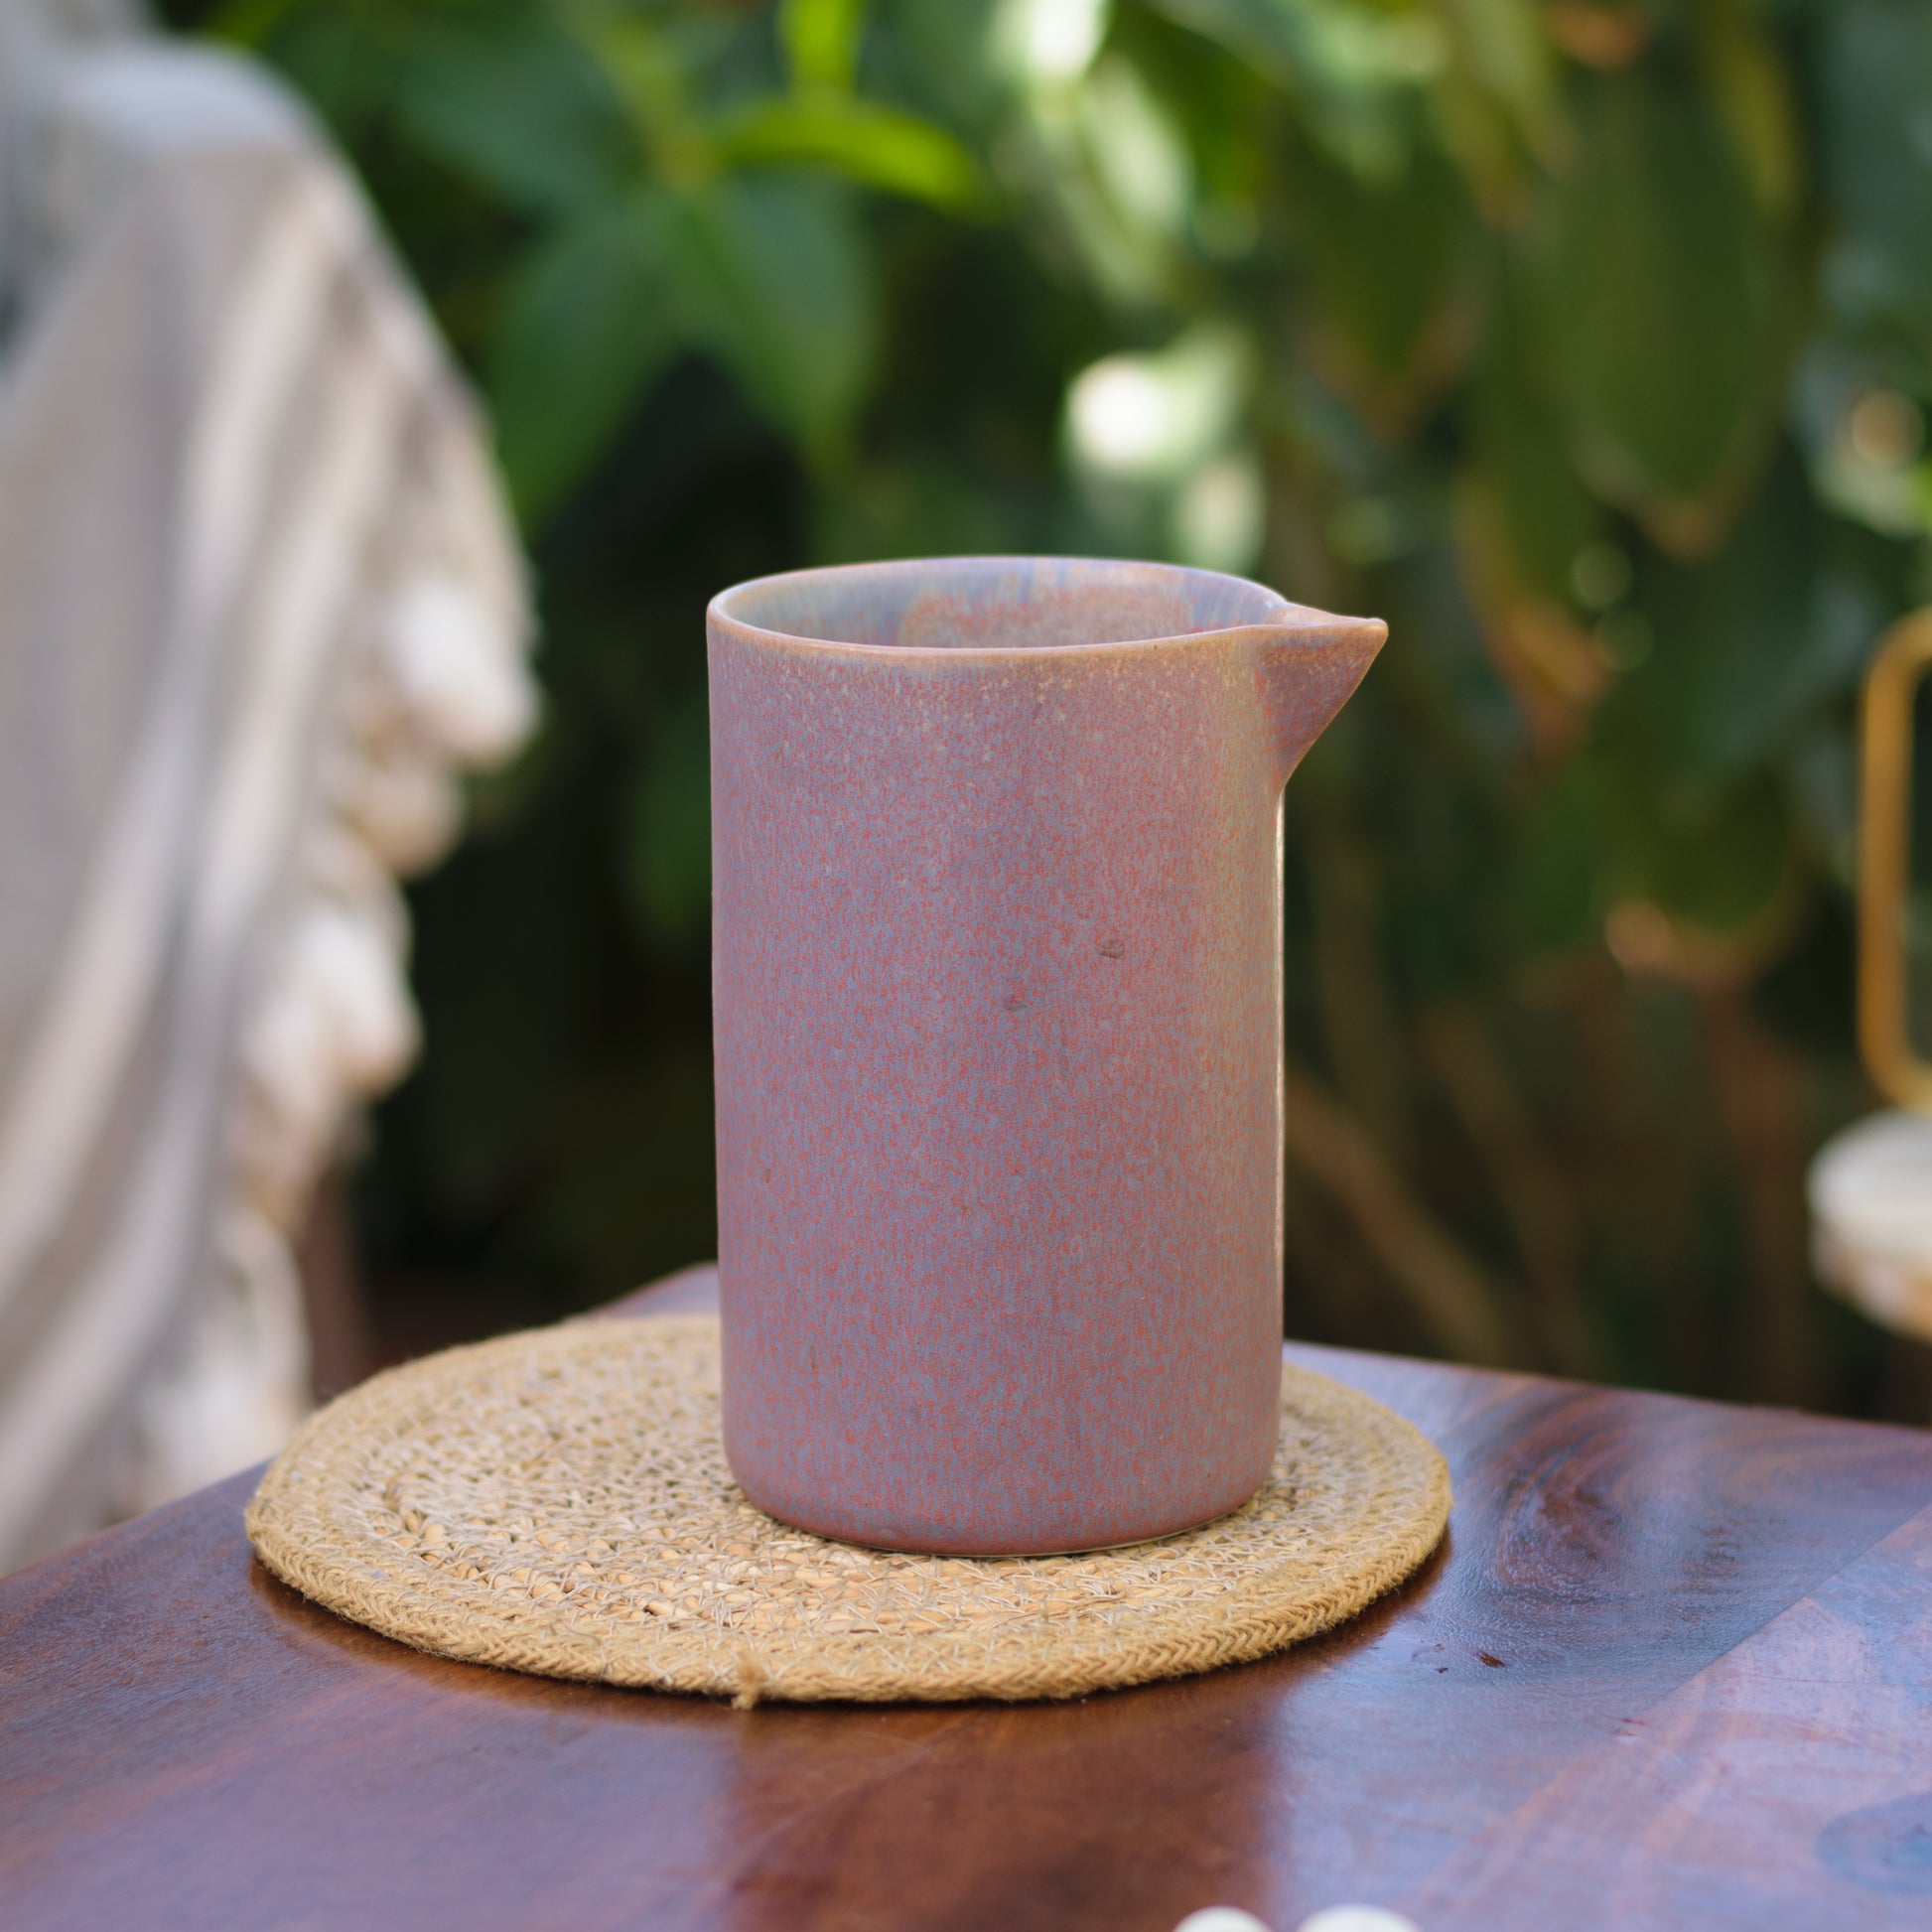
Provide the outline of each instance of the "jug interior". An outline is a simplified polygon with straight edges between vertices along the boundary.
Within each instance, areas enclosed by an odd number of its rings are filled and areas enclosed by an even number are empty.
[[[805,572],[745,584],[719,601],[722,616],[757,629],[819,641],[897,648],[1046,648],[1150,640],[1266,622],[1289,608],[1279,595],[1244,580],[1175,566],[1063,558],[962,558],[856,566]]]

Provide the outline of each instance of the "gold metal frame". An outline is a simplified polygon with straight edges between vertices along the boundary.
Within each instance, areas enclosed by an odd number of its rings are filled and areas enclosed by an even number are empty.
[[[1932,663],[1932,608],[1899,621],[1882,638],[1866,675],[1863,716],[1859,918],[1859,1040],[1865,1066],[1879,1089],[1900,1106],[1932,1113],[1932,1066],[1912,1046],[1907,1006],[1906,908],[1909,877],[1914,694]]]

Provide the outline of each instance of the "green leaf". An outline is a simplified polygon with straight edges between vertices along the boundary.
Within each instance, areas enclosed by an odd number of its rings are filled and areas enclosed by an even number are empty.
[[[1459,0],[1442,11],[1449,42],[1449,61],[1431,88],[1433,115],[1442,140],[1467,178],[1472,194],[1498,225],[1511,226],[1520,214],[1531,158],[1546,162],[1564,151],[1557,60],[1537,0]]]
[[[1697,48],[1704,86],[1745,177],[1762,207],[1776,216],[1788,216],[1796,203],[1803,165],[1791,79],[1774,39],[1742,0],[1722,0],[1701,10]]]
[[[420,147],[516,207],[539,211],[564,209],[605,192],[636,166],[637,152],[618,99],[582,45],[552,22],[534,17],[490,24],[451,25],[420,32],[398,69],[393,110]]]
[[[1602,498],[1643,518],[1660,540],[1689,552],[1718,537],[1752,469],[1768,452],[1794,320],[1792,279],[1778,240],[1739,172],[1730,148],[1696,95],[1635,69],[1579,83],[1575,164],[1545,195],[1526,252],[1540,347],[1581,472]]]
[[[684,196],[678,207],[674,266],[690,340],[712,352],[770,423],[818,454],[829,454],[848,432],[874,361],[877,335],[870,261],[848,197],[831,184],[771,176],[739,176],[717,180]]]
[[[856,75],[865,0],[784,0],[779,11],[778,28],[794,86],[850,91]]]
[[[1824,524],[1795,452],[1785,450],[1724,549],[1694,568],[1658,555],[1641,560],[1635,598],[1656,631],[1656,648],[1644,665],[1625,679],[1612,708],[1619,735],[1680,790],[1709,798],[1762,769],[1800,737],[1819,706],[1849,693],[1857,684],[1879,615],[1866,604],[1840,596],[1820,568]]]
[[[1158,263],[1174,240],[1184,233],[1195,198],[1191,160],[1185,139],[1171,112],[1135,63],[1120,54],[1107,54],[1096,64],[1079,95],[1077,113],[1084,148],[1097,186],[1127,244]]]
[[[720,157],[729,165],[799,165],[822,168],[860,184],[946,208],[967,208],[980,201],[984,189],[976,163],[966,149],[947,131],[898,109],[855,98],[820,95],[796,99],[774,98],[757,103],[726,124],[719,134]]]
[[[1512,283],[1506,275],[1498,279],[1469,401],[1470,446],[1477,483],[1497,512],[1512,560],[1525,586],[1549,601],[1568,602],[1572,589],[1572,574],[1580,553],[1599,534],[1603,513],[1575,475],[1548,400],[1538,384],[1533,345]]]
[[[1545,136],[1554,104],[1554,57],[1533,0],[1463,0],[1447,9],[1453,66],[1460,78],[1504,115],[1520,139],[1533,146]]]
[[[503,463],[513,496],[526,522],[538,522],[601,456],[678,345],[678,311],[669,273],[672,217],[663,196],[648,190],[592,206],[558,227],[525,261],[513,282],[492,347],[488,384]]]
[[[1471,245],[1479,236],[1473,209],[1459,176],[1437,149],[1422,147],[1392,181],[1367,182],[1317,153],[1310,153],[1292,180],[1299,252],[1311,270],[1313,298],[1330,335],[1354,370],[1378,386],[1399,383],[1411,377],[1431,346],[1439,348],[1437,376],[1453,373],[1442,345],[1427,341],[1458,294],[1469,294]]]
[[[654,10],[648,14],[579,7],[570,12],[571,27],[586,56],[595,63],[627,118],[635,139],[662,180],[686,185],[706,179],[717,164],[708,133],[695,111],[693,83],[720,55],[720,34],[730,34],[721,9]]]
[[[1847,327],[1895,330],[1912,339],[1921,355],[1932,329],[1932,248],[1927,247],[1927,209],[1932,207],[1932,137],[1928,133],[1928,99],[1932,99],[1932,10],[1914,0],[1840,0],[1815,12],[1821,52],[1821,169],[1833,241],[1826,262],[1825,285],[1833,312]]]
[[[1357,173],[1384,180],[1399,170],[1415,133],[1420,86],[1443,69],[1448,50],[1441,23],[1428,12],[1360,4],[1358,0],[1154,0],[1160,12],[1228,49],[1298,101],[1315,138]]]

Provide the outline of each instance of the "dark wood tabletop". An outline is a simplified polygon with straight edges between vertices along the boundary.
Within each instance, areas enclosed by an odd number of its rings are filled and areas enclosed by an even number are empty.
[[[1381,1902],[1433,1932],[1686,1926],[1829,1928],[1932,1926],[1932,1435],[1297,1345],[1292,1356],[1373,1393],[1426,1429],[1450,1459],[1457,1498],[1448,1545],[1411,1584],[1335,1634],[1264,1663],[1060,1706],[755,1708],[528,1679],[418,1655],[308,1604],[253,1564],[240,1524],[252,1474],[213,1487],[0,1582],[0,1925],[9,1928],[712,1928],[918,1932],[1084,1927],[1162,1932],[1208,1903],[1243,1905],[1283,1932],[1325,1904]],[[705,1303],[716,1283],[702,1270],[621,1306],[621,1311]]]

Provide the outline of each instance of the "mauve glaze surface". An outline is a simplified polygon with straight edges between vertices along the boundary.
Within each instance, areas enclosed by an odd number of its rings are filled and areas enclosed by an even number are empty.
[[[709,612],[714,876],[714,987],[726,1451],[747,1494],[772,1515],[861,1544],[977,1554],[1088,1549],[1166,1534],[1237,1507],[1264,1477],[1276,1442],[1280,1328],[1281,789],[1294,764],[1355,687],[1386,633],[1380,621],[1326,618],[1239,580],[1161,566],[1050,559],[969,559],[809,572],[737,587]]]

